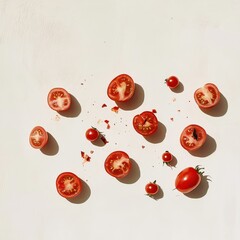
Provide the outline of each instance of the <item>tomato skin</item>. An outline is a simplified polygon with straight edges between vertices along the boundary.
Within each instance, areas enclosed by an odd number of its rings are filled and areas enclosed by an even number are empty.
[[[215,106],[219,103],[220,99],[220,92],[217,87],[217,86],[212,83],[206,83],[202,88],[198,88],[194,93],[194,98],[197,104],[200,108],[206,109],[211,108]]]
[[[62,197],[67,198],[71,198],[75,197],[79,195],[82,189],[82,183],[80,178],[71,172],[64,172],[60,174],[59,175],[56,180],[56,187],[57,191]]]
[[[125,74],[121,74],[116,77],[110,82],[108,86],[107,93],[108,97],[113,100],[119,102],[125,102],[132,98],[133,94],[134,96],[135,88],[135,84],[133,80],[129,75]]]
[[[168,87],[172,89],[176,88],[177,86],[178,88],[179,82],[179,81],[177,77],[175,76],[171,76],[164,81],[166,82]]]
[[[162,155],[162,159],[164,163],[168,163],[172,161],[173,157],[171,153],[167,151],[165,151]]]
[[[133,119],[133,125],[135,130],[140,134],[144,136],[148,136],[153,134],[157,131],[158,127],[158,120],[154,113],[149,111],[145,111],[140,114],[135,116]]]
[[[112,176],[118,178],[122,178],[128,175],[131,169],[131,161],[127,153],[126,153],[122,151],[115,151],[108,155],[108,156],[105,161],[104,166],[107,173]]]
[[[32,147],[36,149],[40,149],[44,147],[47,144],[48,140],[48,134],[46,130],[42,127],[41,126],[37,126],[33,128],[29,136],[29,142]]]
[[[175,188],[179,191],[183,193],[188,193],[194,190],[200,184],[201,180],[201,175],[198,171],[197,167],[195,168],[192,167],[188,167],[181,171],[177,176],[175,182]]]
[[[88,140],[92,142],[97,140],[99,137],[99,131],[95,128],[90,128],[86,131],[85,135],[87,139]]]
[[[71,96],[65,89],[61,88],[52,88],[48,94],[47,101],[50,108],[54,110],[59,112],[68,110],[70,108],[71,104]]]
[[[145,186],[145,190],[148,196],[152,196],[158,193],[159,189],[159,187],[156,183],[156,181],[152,182],[150,182]]]
[[[194,151],[198,149],[205,143],[207,136],[205,129],[200,126],[195,124],[191,124],[185,128],[184,129],[181,134],[180,138],[180,142],[183,148],[187,150],[188,151]]]

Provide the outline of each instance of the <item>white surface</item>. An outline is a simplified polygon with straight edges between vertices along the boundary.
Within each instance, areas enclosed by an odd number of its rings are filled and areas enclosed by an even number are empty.
[[[235,240],[240,238],[240,195],[239,191],[240,173],[240,165],[238,153],[239,143],[239,127],[240,51],[239,45],[240,39],[240,2],[232,0],[174,1],[155,1],[123,0],[119,1],[61,0],[0,0],[0,52],[1,112],[0,129],[1,133],[0,182],[0,239],[13,240],[92,239],[154,239]],[[121,110],[116,114],[110,110],[116,104],[106,96],[106,89],[110,80],[120,73],[126,73],[132,76],[138,85],[139,99],[129,109]],[[188,197],[173,190],[176,175],[183,167],[203,165],[212,181],[195,194]],[[134,176],[126,183],[118,181],[105,173],[103,162],[110,152],[118,149],[126,151],[137,164]],[[58,174],[63,171],[73,171],[88,184],[80,203],[73,203],[62,198],[56,193],[55,180]],[[210,136],[210,146],[194,156],[182,149],[179,143],[179,135],[183,128],[190,123],[197,123],[204,127]],[[131,122],[135,114],[156,108],[163,135],[155,141],[149,142],[134,131]],[[57,121],[55,112],[48,107],[46,100],[49,89],[59,86],[66,88],[80,104],[69,116],[63,116]],[[193,91],[207,82],[214,82],[223,94],[223,100],[218,108],[210,114],[202,112],[196,105],[193,99]],[[45,152],[32,149],[28,142],[29,131],[36,125],[42,125],[56,140],[52,148]],[[93,125],[105,132],[109,143],[105,146],[96,146],[86,141],[84,135],[87,128]],[[156,179],[163,191],[163,197],[156,201],[144,195],[144,187],[146,183]],[[169,90],[164,83],[164,79],[170,75],[177,75],[185,88],[182,92],[176,93]],[[176,168],[162,167],[161,154],[166,150],[170,151],[178,158]],[[91,161],[83,166],[80,152],[94,150]],[[109,119],[111,127],[108,131],[104,122],[97,123],[101,120]],[[101,108],[103,103],[107,104],[107,108]]]

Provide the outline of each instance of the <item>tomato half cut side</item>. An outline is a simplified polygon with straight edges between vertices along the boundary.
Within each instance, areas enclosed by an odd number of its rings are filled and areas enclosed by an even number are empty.
[[[144,136],[148,136],[151,135],[157,131],[158,127],[158,120],[154,113],[153,113],[149,111],[145,111],[140,114],[135,116],[133,119],[133,125],[135,130],[140,134]]]
[[[220,100],[220,95],[221,95],[217,87],[217,86],[212,83],[206,83],[202,88],[198,88],[194,93],[194,98],[198,106],[205,109],[215,107],[213,106],[217,105]]]
[[[51,89],[48,95],[48,97],[47,99],[49,107],[54,110],[59,112],[68,110],[70,108],[71,104],[71,97],[70,95],[65,89],[61,88],[54,88],[52,89]]]
[[[128,175],[130,171],[131,167],[131,161],[127,153],[126,153],[122,151],[116,151],[109,154],[109,155],[106,159],[104,165],[106,172],[112,176],[118,178],[122,178]]]
[[[32,130],[29,137],[29,142],[32,147],[36,149],[40,149],[44,147],[47,144],[48,140],[48,134],[46,130],[42,127],[41,126],[37,126],[32,129]]]
[[[75,197],[80,194],[80,193],[82,189],[82,184],[80,178],[74,174],[70,172],[63,172],[57,177],[56,182],[56,187],[58,192],[62,197],[67,198],[71,198]]]
[[[205,143],[207,136],[206,131],[201,126],[194,124],[187,126],[182,132],[180,138],[180,142],[183,148],[187,150],[188,151],[193,151],[198,149]]]
[[[129,100],[134,95],[135,89],[135,84],[133,80],[129,75],[125,74],[120,74],[122,75],[119,75],[112,80],[108,86],[107,93],[108,97],[113,100],[119,102],[124,102]]]

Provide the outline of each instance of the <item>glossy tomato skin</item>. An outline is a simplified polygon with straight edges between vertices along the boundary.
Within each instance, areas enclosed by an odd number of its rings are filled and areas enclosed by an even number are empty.
[[[99,131],[95,128],[90,128],[86,131],[85,135],[87,139],[88,140],[92,142],[97,140],[99,137]]]
[[[183,148],[187,150],[188,151],[194,151],[200,148],[205,143],[207,136],[205,129],[198,125],[194,124],[187,126],[182,132],[180,138],[180,142]]]
[[[129,75],[125,74],[120,74],[122,75],[119,75],[112,80],[108,86],[107,93],[108,97],[113,100],[117,102],[125,102],[132,98],[133,94],[134,96],[135,88],[135,84],[133,80]]]
[[[156,181],[148,183],[145,187],[145,192],[146,190],[147,195],[152,196],[158,193],[159,189],[159,187],[156,183]]]
[[[32,130],[29,137],[29,142],[32,147],[36,149],[40,149],[44,147],[47,144],[48,140],[48,134],[46,130],[42,127],[41,126],[37,126],[32,129]]]
[[[65,111],[69,109],[71,105],[71,96],[65,89],[61,88],[55,88],[51,89],[48,95],[47,101],[50,108],[58,112]]]
[[[164,163],[168,163],[172,161],[173,157],[171,153],[169,151],[165,151],[162,155],[162,159]]]
[[[175,182],[175,186],[177,190],[183,193],[188,193],[194,190],[200,184],[201,180],[201,176],[199,172],[194,168],[192,167],[188,167],[181,171],[177,176]]]
[[[79,195],[82,190],[82,183],[80,178],[73,173],[71,172],[64,172],[60,174],[59,175],[56,180],[56,187],[57,191],[62,197],[67,198],[73,198]]]
[[[197,104],[200,108],[206,109],[211,108],[215,106],[219,103],[220,99],[220,92],[217,87],[217,86],[212,83],[206,83],[202,88],[198,88],[194,93],[194,98]]]
[[[136,131],[140,134],[144,136],[148,136],[153,134],[157,131],[158,127],[158,120],[154,113],[149,111],[145,111],[140,114],[135,116],[133,119],[133,126]]]
[[[112,176],[117,178],[121,178],[126,177],[129,173],[131,169],[131,161],[127,153],[126,153],[122,151],[115,151],[108,155],[108,156],[105,161],[104,165],[106,172]]]
[[[178,88],[179,83],[179,79],[175,76],[171,76],[165,80],[167,84],[168,87],[172,89],[176,88],[177,86]]]

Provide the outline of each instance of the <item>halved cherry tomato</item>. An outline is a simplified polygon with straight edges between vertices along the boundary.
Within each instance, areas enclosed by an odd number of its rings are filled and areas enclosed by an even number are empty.
[[[48,140],[48,134],[44,128],[40,126],[37,126],[33,128],[30,134],[29,139],[30,144],[33,148],[40,149],[42,148],[47,144]]]
[[[85,135],[88,140],[92,142],[97,140],[99,136],[99,131],[95,128],[91,127],[93,128],[89,128],[86,132]]]
[[[188,151],[193,151],[198,149],[205,143],[207,136],[206,132],[201,126],[194,124],[186,127],[182,132],[180,138],[180,142],[183,148],[187,150]]]
[[[71,104],[71,97],[70,95],[65,89],[61,88],[54,88],[49,92],[47,100],[49,107],[56,111],[60,112],[61,111],[65,111],[69,109]]]
[[[183,193],[188,193],[195,189],[200,183],[201,181],[201,175],[204,173],[199,170],[204,169],[197,166],[195,167],[197,168],[190,167],[186,168],[179,173],[176,178],[175,182],[175,186],[177,190]]]
[[[70,172],[63,172],[57,177],[56,182],[56,187],[58,192],[62,197],[67,198],[72,198],[80,194],[80,193],[82,189],[82,184],[80,178],[74,174]]]
[[[167,151],[165,151],[162,155],[162,159],[164,163],[168,163],[172,161],[173,157],[171,153]]]
[[[135,84],[133,80],[129,75],[125,74],[121,74],[113,79],[110,83],[108,87],[107,92],[109,98],[115,101],[122,102],[124,102],[128,100],[133,96],[135,89]]]
[[[165,80],[166,83],[168,87],[172,89],[176,88],[179,84],[179,82],[178,78],[174,76],[171,76]]]
[[[148,196],[152,196],[158,193],[159,189],[159,187],[156,183],[156,181],[148,183],[145,187],[145,190]]]
[[[114,152],[113,152],[106,158],[104,166],[107,173],[114,177],[118,178],[122,178],[128,175],[130,171],[131,167],[131,161],[127,153],[126,153],[122,151],[116,151]]]
[[[194,98],[196,102],[200,108],[211,108],[215,106],[220,100],[220,93],[217,87],[217,86],[212,83],[207,83],[201,88],[197,89],[194,93]]]
[[[133,119],[133,125],[135,130],[140,134],[144,136],[147,136],[152,134],[156,132],[158,128],[158,121],[157,117],[153,113],[149,111],[146,111],[138,115],[136,115]]]

